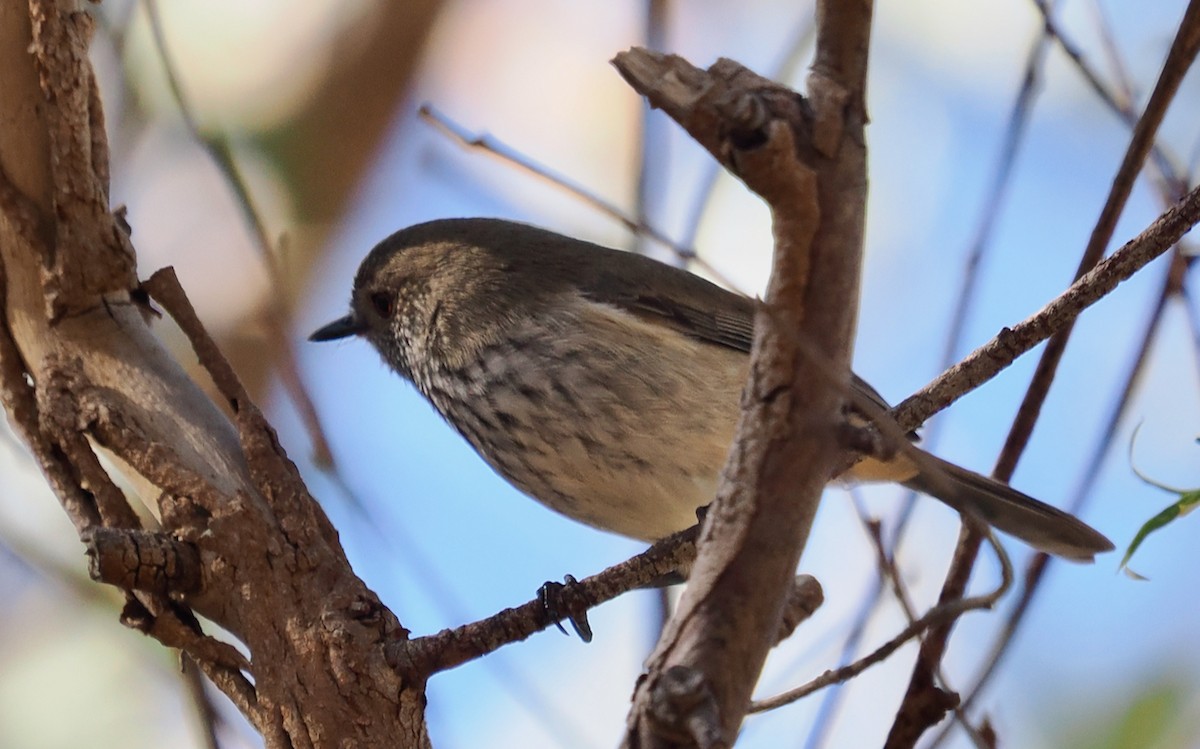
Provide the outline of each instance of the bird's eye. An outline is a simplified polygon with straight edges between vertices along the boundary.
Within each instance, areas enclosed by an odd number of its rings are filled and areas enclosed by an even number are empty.
[[[396,298],[393,293],[384,291],[377,291],[370,295],[369,300],[374,310],[381,318],[390,319],[395,312],[396,306]]]

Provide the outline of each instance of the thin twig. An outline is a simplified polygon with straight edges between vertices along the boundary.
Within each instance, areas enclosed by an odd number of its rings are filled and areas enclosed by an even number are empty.
[[[470,620],[469,608],[456,592],[456,586],[424,550],[423,542],[401,522],[394,522],[390,513],[372,513],[339,472],[333,471],[328,476],[362,525],[374,537],[377,544],[396,556],[399,564],[409,571],[409,579],[417,581],[427,592],[445,622],[461,622]],[[539,724],[559,746],[584,747],[592,745],[587,731],[568,715],[555,708],[536,682],[509,659],[482,659],[483,673],[493,680],[497,688],[503,690],[531,720]]]
[[[702,220],[706,214],[715,192],[715,188],[718,179],[724,172],[717,162],[709,160],[703,165],[703,174],[697,181],[697,186],[691,207],[684,222],[685,232],[681,244],[686,247],[692,247],[696,244]],[[791,80],[796,74],[815,40],[816,27],[814,14],[806,8],[803,20],[795,30],[791,42],[786,48],[777,66],[767,75],[773,80],[783,82]]]
[[[165,39],[157,0],[143,0],[152,37],[169,89],[189,134],[206,150],[228,182],[245,219],[258,241],[256,246],[273,279],[278,277],[276,259],[271,251],[272,242],[245,180],[231,152],[228,141],[219,135],[206,134],[202,132],[189,99],[184,93],[177,69]]]
[[[1109,193],[1080,261],[1075,277],[1079,278],[1099,262],[1112,237],[1142,166],[1153,145],[1155,135],[1178,88],[1200,49],[1200,0],[1193,0],[1185,13],[1154,90],[1136,126]],[[1066,324],[1051,338],[1043,352],[1002,451],[1002,458],[996,466],[996,475],[1005,480],[1010,478],[1031,435],[1074,327],[1072,320]],[[1038,7],[1044,7],[1044,0],[1039,0]]]
[[[1076,279],[1081,280],[1100,268],[1100,260],[1113,232],[1168,106],[1200,47],[1200,4],[1199,0],[1189,5],[1147,107],[1137,124],[1104,206],[1081,259]],[[992,475],[1001,480],[1009,480],[1037,421],[1074,325],[1073,317],[1065,321],[1053,335],[1044,351]],[[910,747],[937,717],[936,711],[928,711],[921,705],[933,665],[939,661],[944,643],[936,642],[949,636],[949,628],[942,627],[925,640],[906,695],[887,743],[888,748]],[[964,584],[971,571],[979,542],[965,525],[943,592]],[[1050,19],[1044,0],[1037,0],[1045,18]],[[923,657],[928,653],[936,658]]]
[[[193,138],[204,148],[226,180],[244,217],[257,240],[256,246],[276,290],[282,292],[281,272],[265,223],[227,142],[223,137],[207,134],[202,131],[189,100],[184,92],[163,34],[156,0],[145,0],[152,33],[168,84],[186,127]],[[368,528],[380,530],[380,523],[349,487],[334,459],[314,404],[301,378],[294,348],[287,332],[289,311],[283,302],[284,294],[268,294],[268,304],[263,313],[269,336],[280,344],[282,357],[278,371],[285,388],[304,423],[313,447],[313,460],[339,489],[353,511],[365,520]],[[461,603],[449,601],[451,586],[434,584],[434,567],[418,552],[414,544],[395,543],[404,536],[393,526],[388,546],[403,549],[411,566],[419,572],[414,578],[435,593],[432,597],[440,602],[452,621],[467,618],[453,613],[465,611]],[[547,704],[521,676],[505,666],[503,661],[489,662],[488,671],[510,687],[518,701],[529,714],[543,720],[556,713],[542,709]],[[556,721],[548,721],[546,727],[561,738],[578,739],[579,732]]]
[[[238,709],[244,716],[262,715],[255,686],[241,671],[208,659],[194,658],[193,661],[204,674]],[[288,742],[272,744],[269,737],[265,736],[269,746],[285,746]],[[261,717],[254,725],[261,725]]]
[[[331,471],[335,469],[334,459],[317,411],[300,375],[297,355],[288,330],[290,313],[286,304],[286,290],[276,252],[262,216],[233,154],[227,139],[218,134],[207,134],[201,130],[189,100],[185,94],[164,37],[156,0],[144,0],[152,35],[168,85],[189,134],[208,154],[232,191],[237,205],[257,241],[256,246],[272,283],[273,293],[267,294],[262,316],[267,338],[277,344],[280,360],[277,364],[281,382],[304,425],[312,446],[312,459],[317,466]]]
[[[635,184],[634,211],[638,225],[651,226],[655,207],[663,204],[667,172],[669,139],[661,126],[665,124],[655,117],[650,107],[643,102],[638,120],[637,145],[639,165]],[[665,0],[646,0],[644,47],[662,52],[665,48],[669,11],[669,3]],[[632,232],[635,242],[633,251],[644,254],[643,240],[647,236],[640,232]],[[676,259],[686,261],[676,253]]]
[[[894,598],[900,606],[910,624],[917,618],[915,607],[901,576],[894,555],[894,549],[890,549],[883,538],[882,525],[877,519],[869,517],[866,507],[858,487],[851,487],[849,491],[856,514],[875,552],[877,569],[891,586]]]
[[[1084,472],[1079,486],[1068,506],[1071,511],[1078,512],[1092,488],[1115,435],[1116,426],[1123,417],[1132,388],[1150,344],[1147,338],[1154,336],[1168,297],[1177,289],[1179,294],[1185,294],[1183,283],[1187,263],[1181,252],[1177,251],[1142,340],[1141,352],[1137,355],[1107,426]],[[1039,6],[1047,20],[1046,30],[1055,35],[1084,75],[1096,83],[1093,87],[1103,99],[1129,123],[1134,124],[1137,120],[1131,104],[1133,93],[1127,69],[1118,51],[1110,28],[1098,2],[1093,4],[1099,31],[1117,78],[1121,97],[1114,96],[1103,86],[1084,60],[1064,38],[1045,13],[1045,6]],[[1010,613],[987,658],[975,683],[967,692],[964,706],[969,706],[982,692],[1015,634],[1044,575],[1049,559],[1036,554],[1031,560],[1023,578],[1025,582],[1018,604]],[[1172,159],[1155,144],[1151,163],[1159,174],[1158,187],[1163,202],[1168,204],[1177,199],[1187,186],[1176,170]],[[946,726],[931,744],[931,748],[941,745],[950,733],[952,727]],[[1200,346],[1196,352],[1200,359]]]
[[[1192,339],[1193,354],[1196,360],[1195,372],[1200,376],[1200,301],[1192,290],[1190,285],[1185,284],[1182,295],[1187,304],[1187,320]]]
[[[1129,99],[1112,91],[1099,74],[1086,59],[1080,49],[1064,35],[1050,12],[1048,0],[1033,0],[1046,30],[1054,39],[1100,100],[1125,123],[1132,127],[1137,123],[1138,117]],[[1154,160],[1158,163],[1163,174],[1178,174],[1183,172],[1174,166],[1174,158],[1155,142],[1151,151]]]
[[[1190,192],[1115,253],[1098,264],[1035,314],[1010,328],[1005,328],[993,339],[977,349],[926,386],[893,409],[892,414],[902,429],[913,429],[963,395],[989,379],[1017,358],[1048,338],[1087,308],[1107,295],[1121,283],[1168,250],[1200,220],[1200,186]]]
[[[861,502],[856,499],[855,508],[864,524],[876,553],[878,566],[885,571],[892,588],[894,596],[901,606],[910,625],[916,620],[915,610],[907,590],[904,585],[893,555],[889,554],[881,532],[881,528],[879,522],[867,522]],[[955,720],[968,734],[980,749],[987,749],[978,729],[969,722],[964,706],[960,704],[953,708]],[[949,681],[940,662],[937,667],[937,679],[945,690],[955,692]],[[1004,553],[1002,549],[998,553]]]
[[[1033,345],[1032,334],[1041,327],[1035,338],[1042,341],[1056,327],[1048,322],[1067,309],[1073,309],[1072,318],[1090,303],[1086,300],[1098,293],[1102,296],[1146,263],[1169,249],[1188,228],[1200,220],[1200,186],[1191,192],[1140,235],[1086,274],[1039,313],[997,339],[997,346],[987,345],[968,358],[969,365],[959,364],[940,379],[953,378],[955,370],[977,367],[987,368],[996,365],[997,361],[984,361],[976,355],[987,357],[990,349],[995,357],[1006,358],[1018,351],[1023,352]],[[953,589],[968,575],[978,543],[964,525],[964,532],[944,589]],[[909,693],[916,700],[922,685],[932,683],[929,675],[918,675],[915,669]],[[916,737],[906,733],[904,740],[900,740],[894,746],[909,746]],[[918,402],[916,395],[892,413],[902,412],[909,402]],[[896,417],[904,427],[909,425],[901,415]],[[944,627],[933,634],[948,635]],[[933,639],[932,635],[923,643],[924,648]],[[1101,284],[1086,291],[1094,283]],[[930,661],[923,661],[928,669]],[[906,714],[903,705],[900,714]]]
[[[670,141],[662,122],[648,105],[642,101],[638,121],[638,146],[639,166],[635,190],[635,213],[638,224],[649,226],[653,224],[652,213],[656,207],[666,203],[663,197],[669,183],[669,165],[668,150]],[[644,47],[660,51],[665,50],[670,7],[668,0],[646,0]],[[654,606],[650,647],[660,638],[671,614],[671,587],[664,585],[653,590]],[[633,252],[646,255],[645,239],[647,234],[632,231],[634,242]],[[679,264],[686,265],[687,261],[678,254],[674,253]]]
[[[1131,362],[1119,394],[1102,430],[1101,435],[1082,473],[1080,482],[1067,506],[1068,511],[1076,512],[1091,493],[1100,474],[1100,469],[1114,442],[1119,425],[1124,421],[1134,393],[1157,337],[1168,301],[1175,296],[1173,279],[1177,274],[1169,267],[1164,278],[1163,287],[1149,316],[1143,334],[1136,339],[1141,342]],[[1049,559],[1047,555],[1039,553],[1032,558],[1023,578],[1024,582],[1016,603],[1009,612],[1002,627],[972,684],[966,691],[962,703],[962,709],[970,709],[989,683],[1029,608],[1044,576]],[[931,749],[942,741],[949,731],[949,727],[931,743]],[[1182,256],[1175,254],[1172,265],[1182,264]]]
[[[1074,512],[1081,508],[1087,496],[1091,493],[1100,474],[1103,461],[1116,437],[1117,429],[1126,413],[1160,330],[1168,302],[1183,293],[1184,272],[1187,266],[1187,258],[1177,251],[1172,256],[1170,265],[1165,269],[1162,288],[1149,315],[1141,336],[1134,339],[1141,342],[1133,358],[1114,406],[1111,411],[1095,448],[1082,473],[1080,482],[1067,506],[1068,510]]]
[[[1122,118],[1131,128],[1137,123],[1137,113],[1134,108],[1135,92],[1128,66],[1118,48],[1112,28],[1102,5],[1098,0],[1093,0],[1091,6],[1097,31],[1116,80],[1116,91],[1108,105],[1120,112]],[[1170,154],[1156,141],[1152,149],[1150,162],[1157,172],[1159,190],[1165,203],[1177,200],[1188,188],[1189,182],[1176,158]],[[1086,60],[1082,56],[1071,60],[1077,64],[1086,64]],[[1059,42],[1064,45],[1071,45],[1060,37]]]
[[[1119,50],[1105,11],[1099,0],[1093,0],[1090,4],[1094,22],[1102,46],[1112,71],[1118,97],[1114,97],[1113,105],[1120,111],[1124,113],[1132,112],[1135,93],[1131,77],[1123,56]],[[1069,46],[1054,29],[1047,28],[1046,33],[1053,33],[1063,46]],[[1082,55],[1077,60],[1082,61]],[[1130,119],[1131,125],[1134,120]]]
[[[901,576],[894,555],[890,553],[882,535],[880,522],[867,518],[865,508],[857,491],[851,490],[856,512],[865,529],[875,551],[878,569],[882,570],[890,584],[895,598],[900,604],[907,620],[911,625],[916,619],[915,609]],[[970,723],[962,704],[953,708],[955,719],[981,749],[985,749],[985,745],[976,727]],[[941,663],[937,668],[937,677],[944,689],[951,692],[955,691],[949,682]]]
[[[396,668],[402,672],[425,676],[453,668],[492,652],[506,645],[523,639],[556,623],[548,617],[543,599],[536,598],[516,608],[504,610],[490,617],[433,635],[398,643],[392,649],[392,657]],[[695,539],[699,526],[694,526],[657,542],[644,552],[574,584],[572,598],[585,608],[590,609],[634,588],[647,586],[684,567],[695,556]]]
[[[990,609],[1012,584],[1012,568],[1006,552],[990,531],[986,535],[996,554],[1001,567],[1001,582],[994,591],[983,595],[942,602],[903,629],[900,633],[868,655],[849,665],[828,671],[804,685],[769,698],[752,702],[749,712],[762,712],[790,704],[824,687],[850,679],[887,658],[901,646],[929,629],[957,619],[969,610]]]
[[[982,208],[974,234],[970,243],[950,327],[947,333],[939,369],[943,371],[952,365],[964,341],[967,320],[971,312],[983,259],[991,243],[995,225],[1009,188],[1019,149],[1024,140],[1039,88],[1037,84],[1044,65],[1049,44],[1049,33],[1044,29],[1035,40],[1028,53],[1021,85],[1011,107],[993,178],[982,202]],[[917,497],[916,491],[906,490],[889,542],[876,551],[879,559],[892,559],[912,516]],[[882,582],[885,568],[881,567],[879,583],[863,601],[847,644],[860,638],[866,621],[881,602]],[[820,729],[833,711],[833,704],[842,692],[839,688],[828,691],[821,708],[821,715],[814,723],[814,733],[820,735]],[[935,420],[927,427],[923,442],[927,451],[936,448],[944,420]],[[809,741],[805,749],[817,749],[821,743]],[[894,574],[888,573],[887,577],[893,578],[893,590],[899,595]],[[898,597],[901,604],[909,611],[908,601]],[[963,713],[956,710],[956,716],[962,719]]]
[[[994,235],[995,225],[1008,194],[1018,153],[1027,132],[1036,96],[1039,91],[1038,83],[1050,42],[1044,33],[1034,43],[1029,52],[1020,88],[1012,106],[995,167],[995,173],[982,201],[982,210],[968,250],[956,304],[940,362],[941,369],[948,368],[959,354],[965,337],[966,323],[975,300],[980,268]],[[928,444],[938,431],[936,422],[931,427],[926,438]]]
[[[195,661],[186,654],[181,654],[181,675],[190,698],[198,724],[199,740],[204,749],[220,749],[220,742],[217,735],[217,727],[223,720],[204,687],[205,681]]]
[[[877,570],[871,586],[859,606],[857,613],[845,638],[838,659],[839,667],[844,667],[853,662],[864,637],[872,615],[882,600],[886,581],[881,571]],[[823,746],[829,734],[833,719],[840,704],[839,696],[846,681],[836,683],[833,688],[826,692],[817,709],[817,714],[806,738],[804,749],[818,749]]]
[[[941,664],[955,620],[949,619],[934,625],[921,643],[907,689],[885,743],[886,749],[895,749],[912,746],[928,726],[941,720],[947,709],[957,704],[957,698],[949,705],[945,704],[935,687],[934,675]],[[965,591],[983,535],[971,522],[963,522],[958,543],[938,600],[943,603],[960,599]]]

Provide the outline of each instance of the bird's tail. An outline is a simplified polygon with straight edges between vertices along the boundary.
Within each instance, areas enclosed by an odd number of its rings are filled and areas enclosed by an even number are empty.
[[[1022,493],[1005,484],[927,454],[927,460],[922,460],[922,471],[904,483],[907,487],[935,497],[961,513],[975,515],[1001,531],[1012,535],[1042,551],[1076,561],[1092,561],[1095,554],[1112,550],[1114,546],[1105,536],[1072,515]]]

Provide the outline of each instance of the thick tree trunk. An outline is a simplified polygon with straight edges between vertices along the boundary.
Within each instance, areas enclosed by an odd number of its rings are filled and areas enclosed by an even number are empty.
[[[107,148],[102,113],[86,51],[94,21],[66,0],[0,0],[0,256],[3,262],[3,319],[0,328],[0,386],[10,421],[30,446],[93,556],[95,574],[128,587],[124,621],[189,654],[265,736],[268,746],[427,746],[423,679],[407,684],[387,662],[385,645],[407,638],[407,631],[351,571],[335,533],[268,426],[195,318],[172,273],[161,273],[141,287],[128,234],[109,208]],[[163,348],[149,329],[148,291],[182,325],[227,403],[223,413]],[[102,468],[92,445],[101,445],[154,488],[163,531],[147,536],[123,495]],[[192,610],[216,622],[240,638],[250,657],[203,634]]]

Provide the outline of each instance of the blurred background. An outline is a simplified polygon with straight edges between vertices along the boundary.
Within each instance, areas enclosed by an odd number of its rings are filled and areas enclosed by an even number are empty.
[[[307,333],[345,312],[354,270],[373,244],[402,226],[442,216],[501,216],[675,261],[676,254],[576,195],[494,154],[510,149],[700,255],[739,290],[759,294],[769,270],[770,226],[766,208],[626,86],[607,61],[630,45],[652,45],[706,67],[722,55],[802,89],[811,43],[811,5],[777,0],[658,2],[520,0],[386,2],[173,0],[157,9],[164,60],[147,5],[111,0],[99,8],[94,53],[113,148],[113,202],[126,205],[143,276],[171,264],[335,523],[356,570],[415,634],[432,633],[527,601],[547,579],[592,574],[642,548],[560,518],[506,486],[364,342],[308,345]],[[1129,122],[1101,99],[1056,42],[1046,42],[1036,4],[1019,0],[880,0],[876,9],[869,94],[871,191],[856,370],[895,403],[1002,328],[1029,316],[1068,285],[1128,141]],[[1187,517],[1150,538],[1131,564],[1148,582],[1118,573],[1119,551],[1090,566],[1052,563],[997,670],[970,710],[1012,747],[1200,747],[1200,584],[1194,575],[1196,529]],[[82,547],[24,450],[9,434],[0,456],[0,747],[200,747],[206,742],[175,656],[117,621],[118,597],[86,580]],[[1170,262],[1164,257],[1083,316],[1013,484],[1053,504],[1083,500],[1081,515],[1124,549],[1142,523],[1174,498],[1134,477],[1132,466],[1165,485],[1200,487],[1200,301],[1173,293],[1155,317]],[[593,611],[593,644],[549,631],[432,680],[428,717],[436,747],[612,747],[621,734],[633,683],[662,622],[660,594],[642,591]],[[905,626],[902,610],[880,583],[863,517],[878,518],[890,540],[906,507],[900,488],[829,489],[800,567],[823,582],[827,603],[769,661],[756,694],[771,696],[875,648]],[[1108,89],[1139,112],[1155,81],[1186,3],[1065,0],[1053,10],[1059,29]],[[907,684],[915,644],[846,685],[746,721],[742,747],[880,746]],[[1035,353],[930,422],[937,453],[977,470],[990,471],[1033,370]],[[919,612],[934,602],[957,536],[957,517],[938,503],[919,499],[896,550],[897,564]],[[967,614],[952,638],[945,676],[956,690],[972,687],[1019,594],[1020,584],[993,613]],[[1194,181],[1200,153],[1200,77],[1192,74],[1171,109],[1159,141],[1178,178]],[[1141,231],[1167,204],[1154,170],[1139,185],[1117,230],[1114,247]],[[261,744],[221,695],[211,690],[220,747]],[[1037,71],[1014,157],[1002,154],[1029,59]],[[235,163],[262,222],[251,221],[213,153]],[[1153,319],[1160,320],[1126,405],[1119,398]],[[985,249],[965,309],[959,302],[972,247]],[[978,593],[995,587],[999,568],[985,556],[972,583]],[[493,150],[463,147],[447,128],[491,139]],[[165,321],[159,331],[189,365],[195,359]],[[969,746],[963,731],[952,728],[944,746]],[[1031,552],[1008,543],[1019,573]],[[422,103],[435,107],[441,126],[417,114]],[[167,67],[191,113],[183,116]]]

